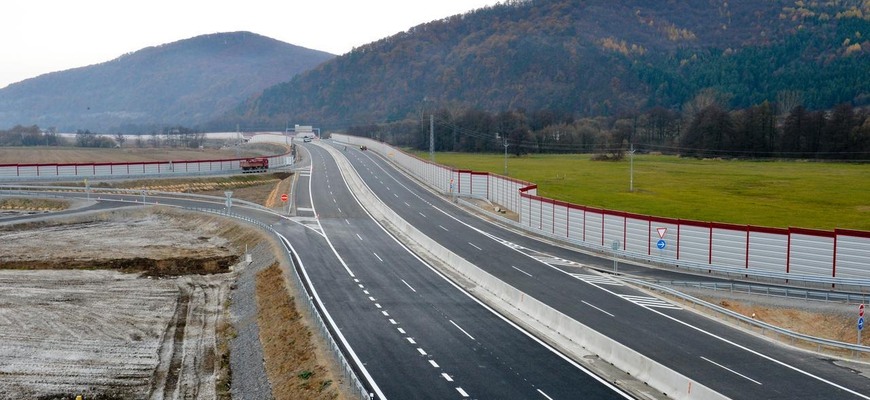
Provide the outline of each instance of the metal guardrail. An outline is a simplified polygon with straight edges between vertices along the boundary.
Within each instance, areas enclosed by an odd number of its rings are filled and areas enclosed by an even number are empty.
[[[758,328],[765,337],[769,332],[789,338],[795,344],[799,341],[814,347],[818,353],[822,353],[824,349],[830,349],[840,353],[851,352],[856,359],[866,358],[870,353],[870,346],[865,346],[816,337],[792,331],[769,324],[738,313],[667,287],[638,279],[621,276],[617,278],[628,283],[673,296],[697,306],[706,308],[736,320],[745,324],[750,327]]]
[[[849,304],[862,304],[870,302],[870,294],[841,292],[819,291],[762,285],[756,285],[732,282],[707,282],[685,281],[658,281],[659,284],[665,284],[673,286],[692,287],[720,291],[726,291],[730,293],[743,293],[755,295],[761,295],[773,297],[794,298],[809,300],[831,302],[843,302]]]

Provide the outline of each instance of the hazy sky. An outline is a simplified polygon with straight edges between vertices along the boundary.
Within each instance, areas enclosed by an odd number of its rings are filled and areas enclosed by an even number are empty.
[[[288,0],[31,0],[1,0],[0,6],[0,87],[42,74],[109,61],[121,55],[147,47],[176,41],[200,35],[220,32],[249,31],[296,45],[341,55],[355,47],[375,41],[423,23],[498,3],[492,0],[314,0],[310,1]]]

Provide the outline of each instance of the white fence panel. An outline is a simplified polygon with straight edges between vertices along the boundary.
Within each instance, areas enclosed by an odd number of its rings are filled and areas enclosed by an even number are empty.
[[[579,242],[585,241],[585,210],[571,207],[569,207],[568,216],[568,228],[566,229],[568,237]]]
[[[757,270],[768,272],[784,273],[787,269],[788,235],[768,232],[750,231],[749,258],[748,262],[750,271]]]
[[[836,276],[844,278],[855,278],[870,279],[870,245],[870,237],[855,236],[838,234],[837,239],[837,243]]]
[[[620,248],[632,253],[649,254],[650,246],[650,235],[649,233],[650,221],[633,218],[627,218],[626,223],[626,236],[625,241]]]
[[[822,277],[832,277],[833,273],[833,237],[828,237],[795,233],[791,233],[791,252],[789,266],[789,273],[793,274],[810,275],[816,275]]]
[[[584,242],[590,245],[602,246],[603,240],[602,234],[603,220],[603,216],[600,212],[587,210],[586,213],[585,235]]]
[[[712,264],[716,266],[735,267],[746,268],[747,239],[747,234],[746,230],[739,230],[714,227],[712,231]]]
[[[604,214],[604,239],[601,245],[611,250],[613,242],[623,243],[625,239],[625,228],[626,222],[625,217],[620,215]]]
[[[709,227],[698,226],[681,224],[679,235],[679,260],[705,264],[709,264],[710,231]],[[653,252],[658,251],[653,242]],[[658,241],[657,236],[653,240]]]
[[[554,206],[553,223],[554,228],[553,235],[559,238],[564,239],[568,237],[568,216],[569,208],[566,204],[558,203],[553,205]]]

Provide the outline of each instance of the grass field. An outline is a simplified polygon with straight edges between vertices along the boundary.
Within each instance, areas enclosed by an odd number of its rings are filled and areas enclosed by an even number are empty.
[[[508,155],[508,176],[539,184],[538,195],[584,205],[664,217],[777,227],[798,227],[830,230],[836,228],[870,230],[870,164],[825,163],[792,161],[760,161],[702,160],[656,155],[635,155],[634,160],[634,192],[630,191],[630,161],[592,161],[590,155],[528,155],[519,157]],[[486,154],[436,153],[436,162],[449,166],[502,174],[504,169],[504,155]]]

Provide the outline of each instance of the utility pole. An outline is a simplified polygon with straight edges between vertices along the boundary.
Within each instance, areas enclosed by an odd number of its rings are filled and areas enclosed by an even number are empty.
[[[633,156],[635,152],[633,148],[633,144],[631,144],[629,153],[630,157],[630,192],[633,192]]]
[[[508,141],[506,136],[502,137],[503,141],[504,151],[504,176],[508,176],[507,161],[507,152],[509,145]]]
[[[434,145],[434,115],[430,114],[430,128],[429,145],[430,161],[434,161],[435,160],[434,151],[435,146]]]

